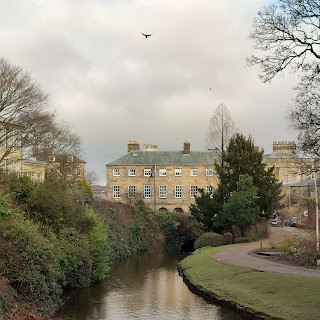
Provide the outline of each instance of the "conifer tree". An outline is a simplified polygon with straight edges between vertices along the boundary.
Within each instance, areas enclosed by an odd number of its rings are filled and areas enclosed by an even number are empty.
[[[248,175],[253,178],[253,186],[258,187],[256,199],[257,206],[259,206],[261,211],[260,215],[268,217],[272,214],[274,210],[280,208],[281,192],[281,184],[278,183],[273,173],[273,168],[266,168],[266,165],[263,161],[263,150],[259,151],[255,146],[251,137],[247,138],[243,135],[237,133],[231,138],[227,149],[223,154],[223,160],[222,164],[216,164],[216,170],[220,180],[218,190],[220,197],[221,207],[229,199],[232,192],[238,191],[238,182],[241,175]]]

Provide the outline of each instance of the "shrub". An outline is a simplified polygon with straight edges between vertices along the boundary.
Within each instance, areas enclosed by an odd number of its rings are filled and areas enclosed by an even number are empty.
[[[315,236],[312,232],[311,234],[299,235],[289,235],[285,237],[282,241],[274,245],[275,248],[284,252],[287,259],[296,261],[299,265],[313,266],[317,266],[317,262],[320,257],[320,253],[316,249],[316,241]]]
[[[231,230],[232,233],[234,238],[240,238],[242,235],[240,227],[239,227],[236,225],[232,225]]]
[[[108,240],[107,231],[103,223],[103,220],[101,216],[94,212],[94,210],[87,208],[86,212],[86,216],[92,221],[92,227],[86,236],[89,242],[89,246],[91,255],[92,263],[92,268],[91,281],[98,281],[105,278],[108,268],[107,262],[108,260]]]
[[[61,282],[61,276],[59,262],[56,256],[55,243],[41,235],[37,226],[31,222],[18,215],[6,220],[0,220],[0,250],[1,254],[0,263],[0,273],[9,280],[11,284],[24,299],[35,302],[43,313],[48,314],[52,313],[61,303],[60,298],[62,291],[60,284]]]
[[[231,232],[225,232],[223,235],[223,244],[232,244],[233,240],[233,236]]]
[[[135,252],[140,253],[146,252],[148,248],[148,247],[143,236],[143,225],[140,223],[135,223],[130,226],[130,240],[131,246]]]
[[[180,251],[180,249],[182,242],[177,231],[177,230],[179,226],[180,219],[174,214],[169,212],[163,211],[160,212],[156,212],[155,211],[154,216],[159,225],[160,229],[164,235],[165,237],[165,243],[164,248],[166,252],[176,252]]]
[[[252,241],[252,238],[248,237],[238,237],[240,238],[235,238],[234,241],[234,243],[247,243]]]
[[[212,232],[208,232],[203,234],[195,241],[194,247],[196,249],[207,246],[215,247],[220,246],[223,244],[223,236],[219,234]]]
[[[71,228],[64,228],[60,230],[56,244],[56,246],[59,247],[57,254],[59,261],[61,269],[62,277],[62,285],[66,287],[76,288],[87,287],[89,286],[91,282],[92,262],[90,252],[90,247],[88,242],[84,236],[79,234],[75,229]]]

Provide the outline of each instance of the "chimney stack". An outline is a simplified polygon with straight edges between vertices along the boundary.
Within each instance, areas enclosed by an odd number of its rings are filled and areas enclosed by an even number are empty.
[[[140,145],[138,141],[136,140],[130,140],[128,143],[128,152],[136,151],[140,151]]]
[[[183,146],[183,154],[190,154],[190,144],[189,140],[185,140]]]

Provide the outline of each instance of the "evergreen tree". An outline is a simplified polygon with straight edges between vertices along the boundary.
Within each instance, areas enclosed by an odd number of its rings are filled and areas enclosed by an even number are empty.
[[[213,227],[213,220],[214,216],[218,213],[220,207],[218,199],[218,195],[217,191],[210,193],[206,192],[202,189],[198,188],[198,192],[200,195],[195,197],[195,204],[191,204],[190,208],[191,215],[199,222],[200,222],[207,231],[211,231]]]
[[[253,186],[258,187],[256,201],[258,207],[259,205],[262,216],[269,217],[274,210],[280,208],[281,192],[281,184],[278,183],[273,173],[273,168],[266,168],[266,165],[263,161],[263,150],[259,151],[255,146],[251,137],[247,138],[244,135],[236,133],[230,140],[227,150],[223,154],[223,160],[222,164],[216,164],[216,170],[220,180],[218,190],[220,193],[220,201],[226,202],[230,198],[230,194],[235,191],[238,191],[238,183],[240,175],[248,175],[253,178]]]
[[[239,180],[237,184],[237,191],[233,192],[227,202],[224,202],[223,209],[217,222],[222,227],[226,229],[230,229],[232,225],[237,225],[241,230],[242,233],[247,227],[256,223],[256,219],[259,214],[260,209],[259,208],[256,201],[258,188],[253,185],[253,178],[248,175],[240,175]]]

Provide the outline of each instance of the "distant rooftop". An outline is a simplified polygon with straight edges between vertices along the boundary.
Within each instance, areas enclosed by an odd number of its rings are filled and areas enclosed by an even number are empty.
[[[155,152],[145,151],[132,151],[127,154],[116,160],[106,165],[131,165],[135,164],[140,165],[148,164],[149,165],[153,164],[164,165],[179,165],[202,164],[213,164],[220,159],[216,151],[191,151],[187,154],[185,154],[181,151],[159,151]]]

